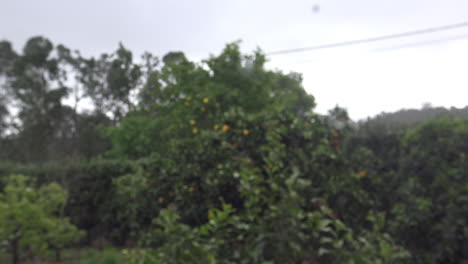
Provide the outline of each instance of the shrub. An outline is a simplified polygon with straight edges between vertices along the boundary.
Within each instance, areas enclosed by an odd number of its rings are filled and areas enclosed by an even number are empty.
[[[18,264],[21,250],[27,250],[33,253],[44,253],[47,248],[51,247],[55,250],[59,251],[65,245],[69,243],[80,239],[83,233],[77,230],[74,226],[69,223],[68,219],[58,217],[58,212],[64,205],[66,201],[67,192],[57,184],[53,183],[42,186],[36,190],[33,180],[23,175],[12,175],[6,179],[4,192],[0,196],[0,242],[7,245],[7,249],[12,256],[12,264]]]
[[[84,259],[80,261],[80,264],[123,264],[121,257],[118,252],[118,251],[112,248],[108,248],[101,251],[96,251],[88,252],[88,254]]]

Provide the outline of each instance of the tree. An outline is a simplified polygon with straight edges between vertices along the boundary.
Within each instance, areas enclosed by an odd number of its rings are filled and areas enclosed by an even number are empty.
[[[206,216],[203,212],[217,203],[220,196],[236,205],[240,205],[239,193],[234,190],[236,182],[229,178],[229,173],[217,178],[218,166],[240,156],[252,154],[255,163],[263,164],[257,148],[266,140],[262,135],[270,125],[261,122],[285,115],[297,115],[303,118],[310,117],[314,103],[313,97],[306,95],[297,75],[271,71],[264,68],[265,58],[260,52],[247,56],[241,55],[237,44],[231,44],[218,56],[212,56],[201,65],[191,62],[181,52],[169,53],[163,59],[164,65],[147,81],[145,93],[151,95],[151,104],[147,101],[122,119],[118,127],[108,129],[113,142],[112,155],[119,158],[140,159],[142,168],[138,173],[121,178],[115,181],[124,193],[140,193],[138,203],[130,202],[133,196],[122,195],[122,214],[131,213],[131,217],[123,214],[122,219],[137,219],[135,223],[130,221],[136,231],[141,231],[151,220],[161,207],[176,199],[187,206],[183,216],[184,220],[193,224],[199,224],[206,220]],[[188,186],[178,198],[175,186]],[[200,202],[196,207],[189,204],[192,198]],[[147,182],[148,186],[138,183],[140,179]],[[141,187],[144,191],[126,190]],[[159,181],[159,185],[149,185],[154,181]],[[154,205],[155,199],[162,202]],[[253,138],[258,138],[259,142],[255,143]]]
[[[7,246],[7,250],[11,255],[13,264],[19,263],[21,250],[27,250],[33,253],[43,253],[50,245],[56,249],[72,241],[75,241],[80,238],[81,233],[65,219],[61,219],[56,216],[58,212],[66,202],[67,193],[58,185],[53,183],[43,186],[38,189],[34,188],[33,180],[23,175],[12,175],[6,180],[4,191],[0,197],[0,241]]]
[[[119,126],[109,129],[113,143],[113,156],[136,160],[136,171],[115,179],[119,209],[118,219],[127,224],[121,228],[132,232],[146,234],[154,215],[162,214],[157,221],[162,230],[149,238],[148,245],[163,245],[154,252],[160,263],[198,263],[197,256],[203,263],[297,263],[312,255],[318,255],[326,262],[345,260],[351,257],[356,261],[391,259],[393,255],[382,257],[374,247],[368,248],[372,256],[350,256],[351,248],[357,252],[365,247],[354,239],[350,229],[338,219],[336,208],[328,208],[336,198],[346,192],[355,195],[353,189],[345,190],[360,179],[351,177],[340,156],[341,148],[331,139],[336,139],[334,128],[327,120],[313,113],[314,99],[304,92],[299,74],[285,74],[264,69],[265,57],[260,51],[249,55],[241,55],[238,44],[228,44],[221,54],[209,58],[201,65],[191,62],[180,52],[169,53],[163,59],[164,64],[155,76],[161,76],[152,87],[153,105],[145,104],[123,118]],[[337,108],[336,115],[329,119],[348,123],[346,111]],[[389,244],[383,239],[377,244],[384,245],[388,254]],[[170,215],[165,209],[176,211],[178,216]],[[370,236],[370,240],[379,241],[378,236]],[[218,228],[214,222],[222,220]]]
[[[77,227],[70,223],[70,218],[49,218],[46,222],[48,232],[45,232],[44,239],[47,244],[48,248],[52,249],[55,253],[55,259],[57,262],[61,261],[61,250],[66,246],[70,244],[70,242],[77,241],[85,235],[84,231],[79,230]]]
[[[15,52],[12,47],[11,43],[7,41],[0,41],[0,76],[7,74],[8,72],[12,70],[12,66],[14,61],[18,55]]]
[[[463,201],[467,199],[466,192],[467,163],[465,156],[468,150],[466,143],[468,135],[467,121],[461,118],[464,110],[427,109],[418,111],[414,110],[401,111],[393,114],[385,114],[359,124],[359,128],[351,133],[346,140],[345,147],[347,166],[360,174],[361,181],[351,187],[357,190],[362,190],[363,203],[356,209],[356,201],[348,206],[349,213],[343,217],[361,222],[355,215],[358,210],[377,210],[385,214],[385,231],[389,232],[396,240],[412,252],[414,263],[458,263],[467,258],[467,234],[463,227],[467,225],[466,220],[468,211]],[[438,114],[443,113],[444,118],[435,119]]]
[[[6,133],[10,125],[7,120],[7,118],[9,115],[9,111],[8,107],[10,104],[9,100],[9,96],[6,91],[5,83],[5,79],[8,72],[12,70],[12,65],[17,56],[17,55],[13,50],[10,42],[6,41],[0,41],[0,144],[2,149],[6,148],[4,140],[5,133]]]
[[[107,126],[112,124],[106,114],[113,112],[113,116],[119,116],[131,107],[132,103],[128,92],[137,87],[139,78],[139,68],[133,64],[131,53],[122,46],[115,54],[110,57],[102,56],[103,59],[99,62],[102,67],[96,67],[93,59],[83,59],[78,52],[74,52],[62,45],[55,46],[48,39],[41,37],[33,37],[27,41],[22,52],[17,54],[12,48],[10,43],[5,41],[0,42],[0,81],[3,89],[0,95],[0,135],[8,131],[9,137],[2,140],[2,156],[14,161],[29,162],[36,162],[68,159],[72,158],[76,160],[95,156],[107,150],[109,143],[96,128],[100,125]],[[99,101],[98,109],[92,113],[84,112],[79,112],[80,103],[87,98],[92,98],[95,102]],[[18,116],[9,116],[7,105],[15,106],[19,111]],[[72,106],[64,103],[65,99],[70,99]]]
[[[146,80],[144,93],[151,98],[138,106],[137,110],[129,112],[121,121],[118,127],[109,129],[113,144],[112,154],[115,157],[139,160],[137,173],[121,177],[115,181],[123,195],[117,200],[121,202],[121,223],[128,223],[137,234],[144,229],[161,207],[177,199],[186,209],[183,215],[184,221],[194,224],[199,224],[206,220],[205,211],[214,205],[219,204],[218,200],[220,196],[238,206],[241,202],[238,192],[233,190],[237,183],[229,178],[229,173],[217,178],[218,166],[240,156],[252,154],[256,163],[263,164],[257,152],[258,145],[265,140],[261,135],[267,130],[267,124],[260,124],[269,120],[278,112],[306,117],[310,115],[314,102],[312,97],[305,94],[297,75],[265,70],[264,65],[264,57],[259,51],[249,56],[241,55],[237,44],[231,44],[218,56],[213,56],[201,65],[191,62],[180,52],[168,53],[162,60],[164,64],[161,69],[156,69],[155,60],[150,58],[153,63],[151,67],[145,67],[145,75],[153,77]],[[188,186],[178,194],[175,186]],[[196,207],[187,202],[194,199],[199,201]],[[257,138],[261,141],[256,144],[248,138]],[[158,185],[150,185],[154,181],[159,181]],[[154,199],[162,202],[155,205]],[[135,199],[134,193],[139,194]],[[152,72],[147,71],[152,67]]]
[[[324,263],[401,263],[407,256],[405,251],[396,251],[394,242],[381,232],[383,220],[381,216],[370,215],[369,222],[375,229],[356,233],[340,220],[326,204],[328,197],[333,195],[336,189],[342,190],[342,185],[351,175],[335,175],[339,170],[333,168],[333,157],[336,153],[333,146],[324,140],[323,127],[316,118],[313,126],[306,120],[285,113],[265,113],[255,116],[239,114],[231,118],[249,129],[249,133],[244,133],[246,129],[232,128],[218,132],[202,131],[193,138],[202,144],[185,145],[192,159],[173,166],[164,167],[164,163],[155,166],[163,166],[158,172],[148,169],[148,173],[142,172],[122,178],[119,186],[125,196],[132,197],[132,207],[137,202],[135,192],[150,189],[140,196],[149,199],[144,209],[149,210],[155,199],[151,195],[160,195],[159,208],[165,208],[155,220],[156,230],[148,236],[150,245],[162,245],[147,255],[136,259],[136,263],[145,257],[149,259],[148,263],[296,263],[317,258]],[[203,212],[202,221],[192,222],[188,213]],[[202,151],[200,146],[211,146],[214,139],[221,142],[216,148],[206,148]],[[213,157],[217,157],[215,166],[207,168],[206,163],[213,162]],[[173,175],[162,174],[173,167]],[[241,147],[233,147],[233,142],[240,142]],[[156,180],[158,185],[146,184]],[[191,171],[197,171],[199,175],[191,175]],[[169,189],[176,194],[172,198]]]
[[[6,119],[9,113],[7,106],[6,98],[4,95],[0,94],[0,139],[1,141],[1,137],[5,134],[6,130],[8,127],[7,121]]]
[[[74,57],[69,54],[69,60],[73,62],[77,77],[77,81],[82,85],[84,94],[92,100],[96,112],[107,115],[117,121],[128,111],[133,109],[134,103],[131,98],[131,93],[139,87],[141,74],[140,66],[134,63],[132,52],[120,44],[118,49],[114,53],[108,54],[103,54],[98,58],[84,58],[79,53]]]
[[[163,57],[164,66],[160,70],[156,69],[154,59],[148,59],[154,63],[146,62],[152,66],[144,69],[153,69],[145,73],[148,77],[141,93],[151,99],[142,101],[137,110],[129,113],[120,123],[118,128],[112,129],[110,134],[113,141],[114,153],[123,156],[134,158],[138,158],[147,156],[154,152],[165,153],[175,135],[185,138],[190,137],[192,133],[186,133],[189,121],[193,120],[197,122],[197,127],[212,128],[215,124],[221,125],[222,117],[230,113],[238,111],[250,114],[279,110],[302,116],[306,116],[311,113],[315,104],[313,96],[307,94],[302,87],[300,75],[296,74],[284,74],[280,72],[265,70],[265,56],[260,52],[256,52],[252,55],[241,55],[238,43],[228,44],[220,55],[211,57],[201,65],[190,62],[181,51],[170,53]]]
[[[401,178],[406,178],[397,192],[402,201],[394,210],[400,213],[393,227],[396,235],[408,248],[418,253],[419,259],[426,259],[426,262],[451,263],[459,263],[468,257],[467,247],[468,235],[466,228],[468,221],[467,193],[468,165],[466,158],[468,151],[468,120],[452,120],[443,118],[428,122],[407,133],[402,141],[402,151],[399,174]]]
[[[60,126],[64,114],[62,100],[68,95],[68,88],[64,86],[64,81],[66,77],[59,67],[59,61],[57,57],[53,55],[54,47],[50,41],[41,37],[35,37],[28,40],[21,55],[16,56],[11,64],[11,68],[6,74],[7,79],[6,86],[13,100],[18,103],[19,109],[19,118],[22,124],[20,131],[20,143],[26,145],[28,150],[24,152],[25,160],[34,161],[46,160],[55,153],[50,148],[50,144],[54,138],[63,136],[55,132],[55,128]]]

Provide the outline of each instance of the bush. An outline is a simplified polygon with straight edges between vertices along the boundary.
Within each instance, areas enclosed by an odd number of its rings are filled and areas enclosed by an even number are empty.
[[[87,256],[82,260],[81,259],[80,264],[121,264],[125,263],[122,260],[120,255],[117,250],[116,250],[112,248],[108,248],[101,251],[97,251],[89,252]]]
[[[127,228],[120,222],[116,220],[116,212],[118,209],[114,203],[115,189],[113,182],[115,178],[129,173],[134,170],[134,162],[130,161],[118,160],[95,159],[91,161],[71,161],[58,163],[54,162],[39,164],[30,164],[0,163],[0,179],[5,179],[11,174],[22,174],[27,175],[38,184],[45,184],[57,182],[67,190],[68,198],[64,210],[66,216],[70,217],[70,222],[82,229],[88,230],[88,234],[87,241],[89,242],[98,237],[104,236],[116,243],[123,243],[128,235]],[[0,180],[0,190],[3,188]]]
[[[0,196],[0,239],[1,243],[6,245],[6,248],[12,256],[12,264],[18,264],[21,251],[26,250],[35,254],[44,254],[48,248],[55,250],[59,259],[61,249],[66,245],[72,242],[79,240],[84,234],[71,224],[67,218],[59,217],[59,212],[66,202],[67,192],[56,183],[52,183],[36,188],[34,181],[27,177],[22,175],[12,175],[6,179],[4,191]]]

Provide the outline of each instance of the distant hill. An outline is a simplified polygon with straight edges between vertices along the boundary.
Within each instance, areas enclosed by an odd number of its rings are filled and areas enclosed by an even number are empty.
[[[464,108],[458,108],[452,107],[448,109],[443,107],[434,107],[426,106],[421,109],[405,109],[392,113],[382,113],[376,116],[363,121],[359,121],[358,124],[360,127],[365,126],[375,126],[392,130],[397,129],[402,129],[414,126],[429,120],[431,120],[443,117],[462,119],[468,119],[468,105]]]

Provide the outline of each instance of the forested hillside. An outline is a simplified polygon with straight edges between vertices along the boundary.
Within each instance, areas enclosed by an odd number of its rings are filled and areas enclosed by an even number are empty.
[[[388,129],[404,129],[416,126],[423,123],[427,121],[441,118],[460,119],[468,119],[468,106],[464,108],[458,108],[452,107],[449,109],[442,107],[433,107],[429,104],[430,105],[424,105],[422,109],[406,109],[402,110],[392,113],[382,113],[376,116],[360,122],[364,125],[371,125],[382,126]]]
[[[146,52],[139,58],[121,44],[116,51],[92,58],[42,37],[32,37],[19,52],[8,40],[0,43],[0,250],[15,264],[38,257],[46,258],[52,254],[57,261],[61,261],[63,251],[70,248],[120,248],[115,258],[122,263],[263,263],[442,263],[462,263],[468,259],[468,109],[425,108],[420,110],[404,110],[354,123],[343,108],[337,107],[325,115],[314,112],[315,98],[304,91],[301,74],[270,70],[265,67],[267,57],[260,51],[242,55],[238,43],[227,44],[223,51],[200,62],[192,62],[181,52],[171,52],[160,58]]]

